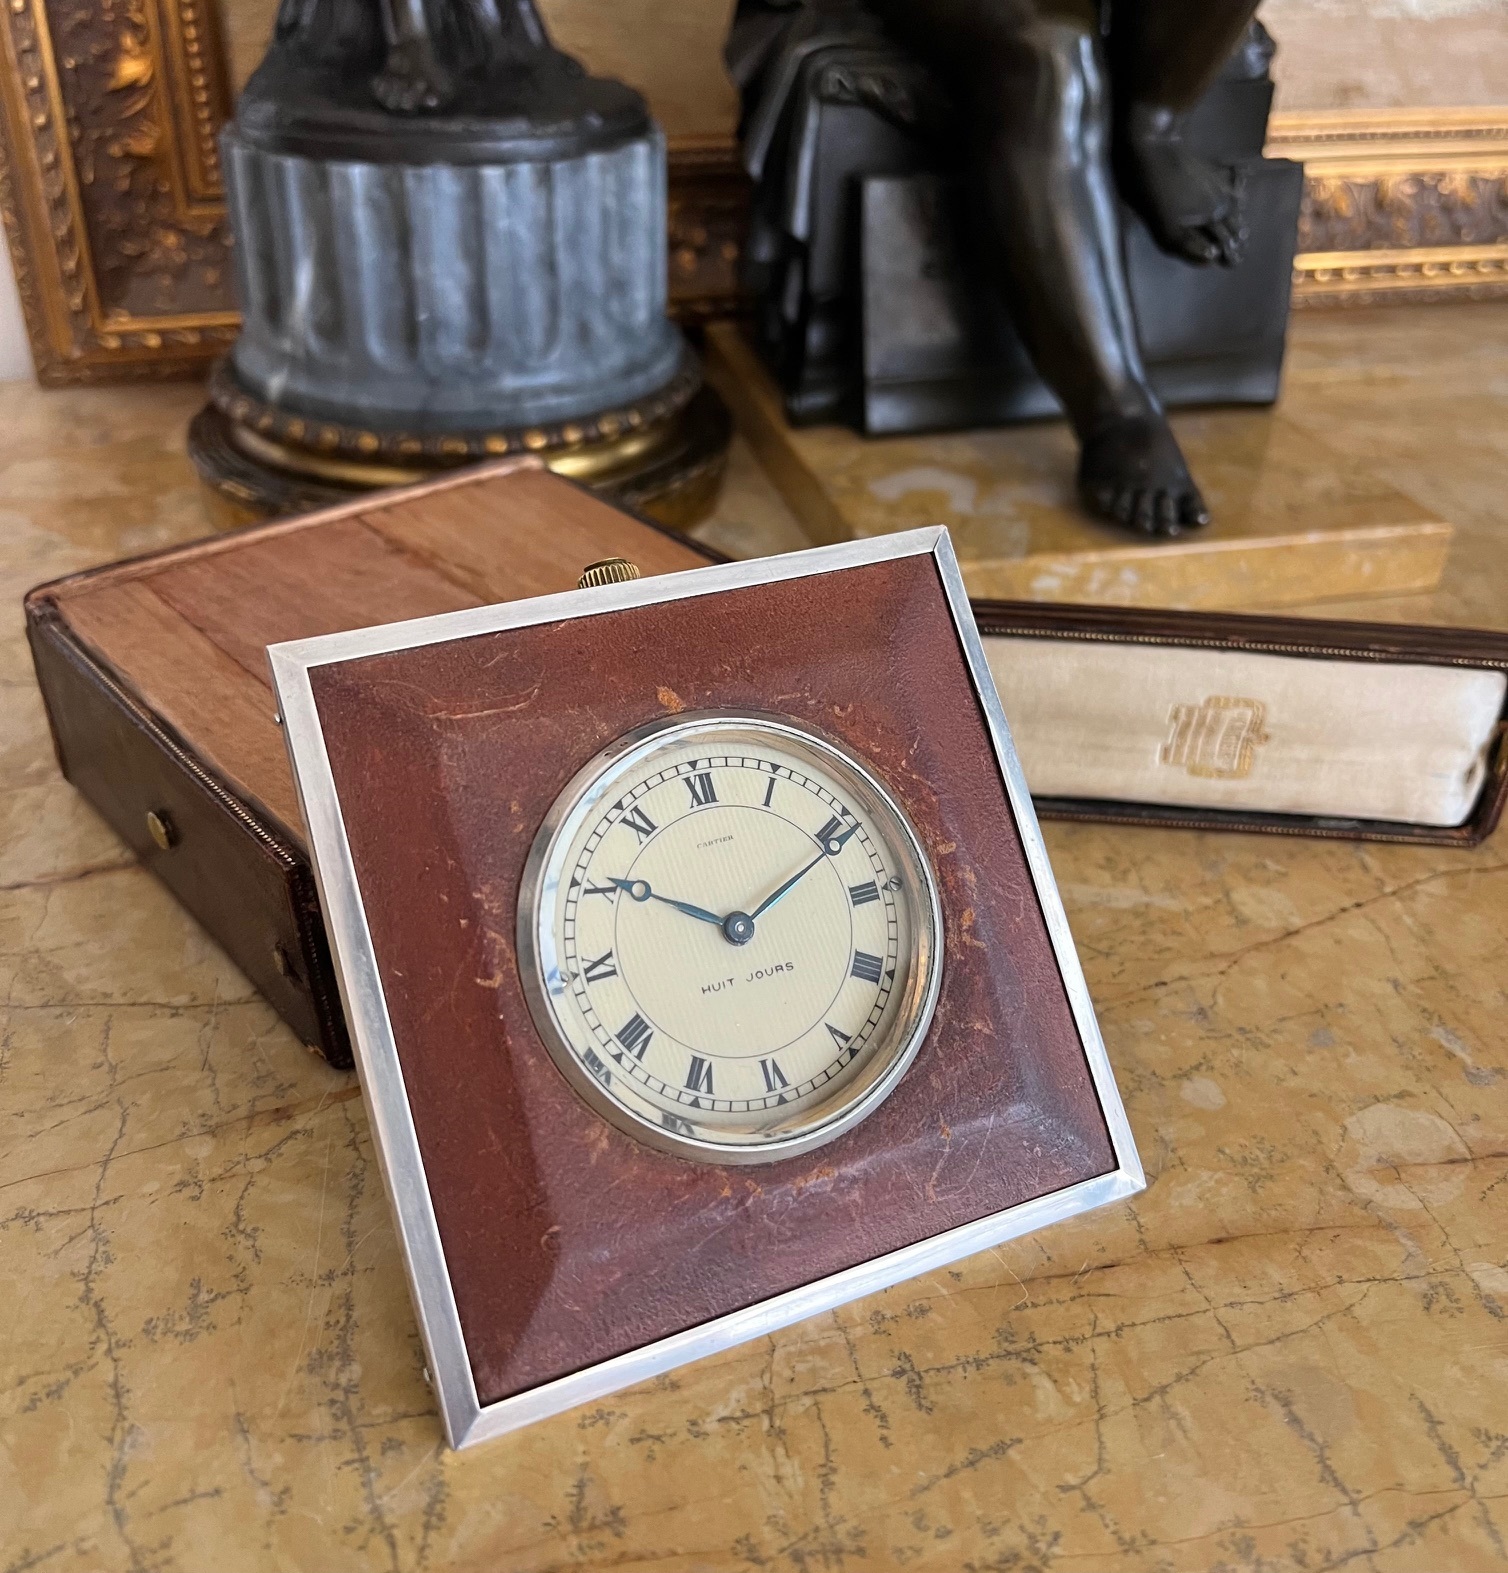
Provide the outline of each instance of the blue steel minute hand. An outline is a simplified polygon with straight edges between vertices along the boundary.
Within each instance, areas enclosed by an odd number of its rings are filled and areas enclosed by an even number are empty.
[[[630,896],[635,901],[641,904],[650,900],[660,901],[691,917],[722,927],[725,919],[703,908],[656,894],[646,881],[610,878],[608,882]]]
[[[756,920],[780,900],[815,867],[827,857],[837,855],[852,835],[857,832],[856,824],[840,836],[834,835],[822,843],[822,851],[804,867],[783,884],[760,904],[750,916]]]

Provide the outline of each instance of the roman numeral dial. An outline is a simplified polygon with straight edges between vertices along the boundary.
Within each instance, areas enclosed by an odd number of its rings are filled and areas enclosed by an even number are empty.
[[[520,968],[544,1045],[578,1093],[626,1137],[704,1162],[769,1162],[832,1139],[886,1097],[922,1046],[941,975],[940,905],[924,845],[878,772],[827,738],[778,719],[733,716],[673,718],[611,747],[565,794],[542,828],[520,918]]]
[[[611,949],[600,956],[582,961],[582,975],[587,983],[597,983],[618,976]]]
[[[684,779],[689,790],[693,807],[705,807],[718,801],[711,772],[692,773]]]
[[[639,1013],[635,1012],[617,1033],[617,1040],[627,1052],[642,1062],[646,1051],[654,1035],[653,1030]]]
[[[656,822],[650,819],[642,807],[634,806],[624,811],[620,823],[633,832],[641,843],[653,836],[657,828]]]
[[[862,951],[856,951],[852,959],[850,971],[852,977],[878,985],[884,971],[884,961],[882,957]]]

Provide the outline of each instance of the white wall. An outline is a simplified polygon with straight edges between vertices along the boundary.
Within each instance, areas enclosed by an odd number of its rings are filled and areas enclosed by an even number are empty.
[[[1261,13],[1281,45],[1277,68],[1279,107],[1296,110],[1407,105],[1487,105],[1508,103],[1508,0],[1264,0]],[[540,0],[542,14],[562,45],[581,56],[593,69],[622,77],[644,91],[670,136],[727,135],[733,128],[736,105],[719,56],[734,0]],[[238,88],[263,55],[279,0],[216,0],[234,85]]]
[[[1278,85],[1278,108],[1297,111],[1450,105],[1500,105],[1508,103],[1508,0],[1266,0],[1259,13],[1280,44],[1274,72]]]
[[[540,0],[541,15],[559,45],[582,58],[593,71],[623,78],[646,94],[667,134],[673,138],[731,134],[737,121],[736,96],[720,60],[735,0]],[[265,52],[278,8],[278,0],[218,0],[217,9],[234,89],[238,91]]]
[[[0,236],[0,382],[27,379],[33,377],[33,367],[14,279],[9,251]]]

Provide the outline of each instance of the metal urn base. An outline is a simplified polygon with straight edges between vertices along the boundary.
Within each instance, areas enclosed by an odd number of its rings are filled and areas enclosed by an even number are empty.
[[[426,434],[571,421],[589,411],[651,399],[675,377],[687,351],[666,313],[666,204],[664,138],[653,128],[592,153],[463,164],[341,161],[269,151],[234,123],[222,135],[243,313],[242,332],[230,357],[240,386],[256,397],[316,421],[361,422]]]
[[[211,399],[190,424],[187,449],[203,486],[212,522],[222,530],[336,504],[367,491],[411,484],[486,459],[533,453],[555,472],[675,529],[689,528],[714,507],[726,468],[733,423],[721,397],[702,383],[699,367],[690,352],[673,382],[650,398],[556,425],[453,433],[378,431],[304,417],[256,399],[240,385],[227,361],[220,363],[211,379]]]
[[[283,10],[273,42],[220,137],[242,314],[241,336],[212,379],[211,403],[191,425],[190,449],[222,523],[293,512],[491,457],[533,452],[553,469],[673,523],[689,522],[715,498],[730,433],[725,408],[702,388],[698,361],[667,314],[666,145],[641,96],[623,84],[594,77],[552,46],[530,0],[391,8],[385,34],[371,0],[304,0]]]

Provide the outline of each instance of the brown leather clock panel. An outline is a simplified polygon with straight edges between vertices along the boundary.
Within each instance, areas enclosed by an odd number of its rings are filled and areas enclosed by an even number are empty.
[[[816,577],[465,639],[315,668],[314,689],[479,1394],[486,1402],[1115,1167],[1115,1159],[1011,813],[932,558],[922,555],[850,570],[836,590]],[[566,1084],[539,1042],[520,984],[511,917],[533,836],[564,782],[610,739],[666,713],[721,708],[788,716],[849,745],[871,762],[914,821],[940,879],[947,962],[932,1030],[902,1088],[857,1129],[813,1154],[750,1172],[700,1165],[654,1151],[605,1124]]]

